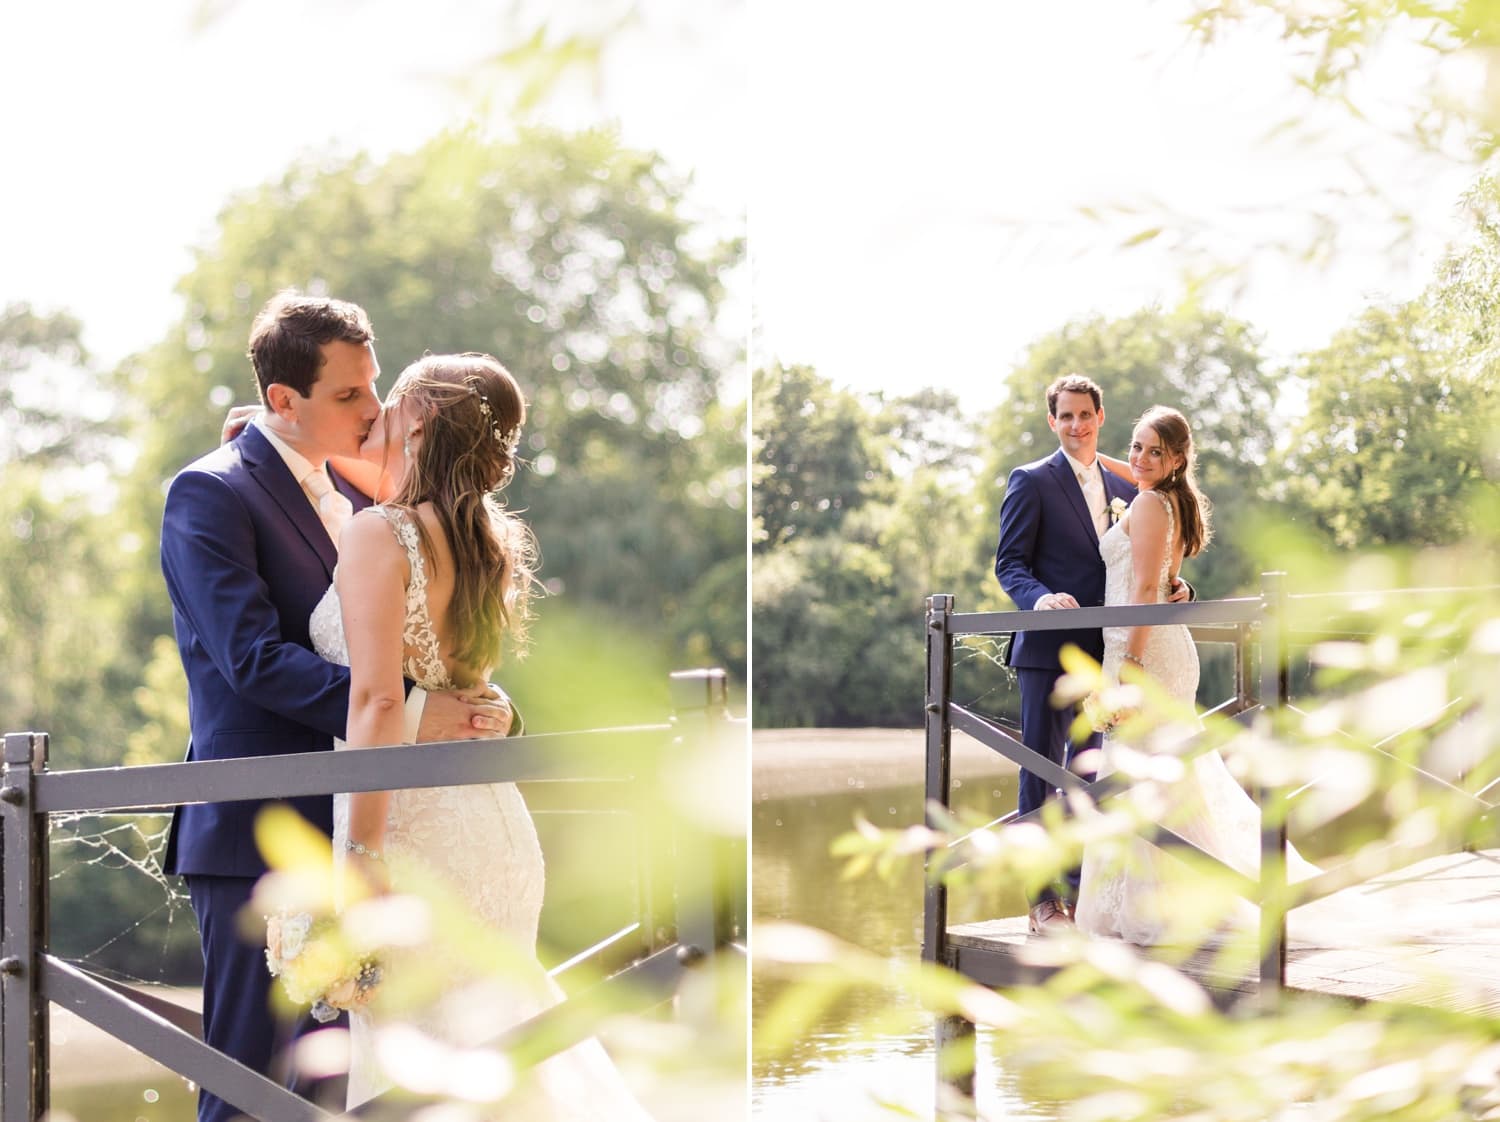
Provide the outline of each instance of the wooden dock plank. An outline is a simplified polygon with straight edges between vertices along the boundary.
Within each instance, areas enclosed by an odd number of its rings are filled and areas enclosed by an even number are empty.
[[[1288,989],[1366,1001],[1395,1001],[1444,1007],[1475,1013],[1500,1012],[1500,849],[1444,855],[1408,866],[1294,911],[1289,919],[1287,981]],[[1055,970],[1055,940],[1029,938],[1024,915],[951,926],[947,933],[951,964],[986,984],[1016,984],[1041,980]],[[1185,955],[1186,948],[1141,948],[1145,953],[1171,961],[1210,988],[1229,996],[1253,992],[1258,986],[1254,954],[1244,941],[1230,945],[1214,944]],[[1226,952],[1239,954],[1240,970],[1226,966]]]

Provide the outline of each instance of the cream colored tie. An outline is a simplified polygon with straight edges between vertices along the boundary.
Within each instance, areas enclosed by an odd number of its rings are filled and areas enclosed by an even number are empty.
[[[1101,537],[1108,529],[1104,491],[1099,467],[1097,463],[1091,468],[1087,468],[1079,472],[1077,476],[1097,532]]]
[[[334,487],[325,469],[319,466],[305,478],[305,486],[313,498],[320,518],[331,539],[337,545],[343,528],[353,513],[352,503]]]

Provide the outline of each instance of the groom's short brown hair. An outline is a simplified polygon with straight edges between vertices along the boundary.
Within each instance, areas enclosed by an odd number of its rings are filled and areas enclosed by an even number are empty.
[[[1049,414],[1055,418],[1057,397],[1063,392],[1086,393],[1091,396],[1096,411],[1102,411],[1102,390],[1098,384],[1088,377],[1075,373],[1058,377],[1046,390],[1046,397]]]
[[[268,387],[274,383],[286,385],[304,398],[309,396],[323,362],[320,346],[335,341],[365,344],[375,341],[368,314],[361,307],[350,302],[304,294],[295,289],[285,289],[271,298],[255,319],[251,330],[248,354],[253,367],[261,400],[265,403]]]

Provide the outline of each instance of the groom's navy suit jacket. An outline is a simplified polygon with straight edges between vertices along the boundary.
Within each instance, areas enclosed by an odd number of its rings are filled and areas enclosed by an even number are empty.
[[[1049,457],[1012,470],[1003,502],[995,571],[1002,588],[1021,610],[1032,610],[1037,600],[1050,592],[1070,592],[1081,607],[1102,606],[1105,592],[1105,565],[1099,553],[1099,538],[1077,478],[1061,449]],[[1099,661],[1103,653],[1102,631],[1096,630],[1017,632],[1007,656],[1007,664],[1019,668],[1057,670],[1061,647],[1072,642]],[[1129,503],[1137,493],[1133,486],[1096,464],[1102,474],[1107,502],[1117,497]]]
[[[191,736],[187,758],[194,761],[327,750],[346,728],[349,670],[324,661],[310,647],[309,616],[331,582],[337,556],[332,540],[285,462],[263,434],[251,424],[234,440],[183,469],[170,485],[164,515],[160,556],[174,612],[174,628],[188,682]],[[253,839],[253,821],[264,802],[250,801],[179,806],[173,816],[165,861],[167,873],[254,877],[267,870]],[[330,796],[287,800],[302,815],[326,833],[332,833]],[[335,477],[335,483],[359,509],[370,501]]]

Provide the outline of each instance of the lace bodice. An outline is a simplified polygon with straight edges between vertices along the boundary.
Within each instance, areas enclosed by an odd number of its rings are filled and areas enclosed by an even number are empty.
[[[542,857],[531,817],[514,783],[445,788],[420,788],[392,793],[384,849],[398,867],[407,856],[457,887],[483,916],[529,947],[534,945],[544,882]],[[428,579],[417,531],[410,514],[395,507],[370,507],[385,519],[406,551],[410,565],[403,615],[404,668],[417,685],[430,692],[454,688],[441,655],[426,596]],[[315,609],[309,626],[316,651],[327,660],[348,666],[349,655],[336,583]],[[335,796],[335,858],[341,859],[348,821],[348,796]]]
[[[443,659],[427,601],[428,577],[425,558],[421,550],[419,531],[410,513],[400,508],[378,505],[369,509],[384,517],[407,555],[410,576],[406,587],[403,623],[403,674],[424,689],[438,691],[454,689],[455,685]],[[310,617],[310,635],[315,649],[326,660],[349,666],[349,656],[336,587],[331,586]]]
[[[1131,514],[1127,511],[1126,516],[1108,530],[1100,542],[1099,551],[1106,565],[1106,605],[1131,603],[1134,580],[1133,547],[1128,531]],[[1160,502],[1167,517],[1167,533],[1158,588],[1158,599],[1163,602],[1167,600],[1172,582],[1171,568],[1176,544],[1175,512],[1171,501],[1153,491],[1142,491],[1136,502],[1143,501],[1147,495]]]

